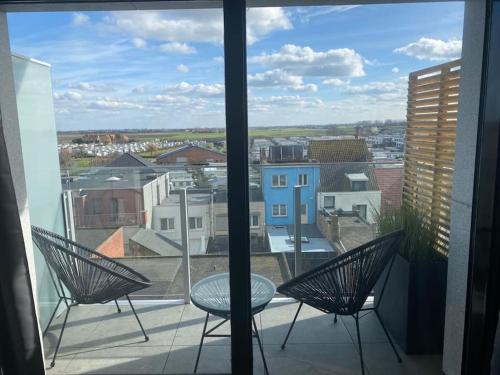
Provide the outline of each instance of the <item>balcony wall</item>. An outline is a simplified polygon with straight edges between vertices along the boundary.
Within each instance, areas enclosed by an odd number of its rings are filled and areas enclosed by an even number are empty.
[[[29,204],[29,212],[31,224],[43,227],[54,232],[64,235],[64,226],[61,193],[59,159],[57,151],[56,129],[52,99],[51,66],[23,57],[13,56],[13,65],[16,94],[23,160]],[[58,299],[44,260],[40,252],[35,251],[35,261],[40,320],[42,326],[46,324],[56,304]]]

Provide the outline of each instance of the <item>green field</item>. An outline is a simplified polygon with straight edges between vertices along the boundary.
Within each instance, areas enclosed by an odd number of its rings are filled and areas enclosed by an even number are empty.
[[[185,141],[189,140],[193,141],[204,140],[211,141],[224,140],[226,136],[225,131],[217,131],[211,132],[191,130],[187,131],[149,132],[126,133],[130,139],[138,141],[148,141],[156,139],[175,141]],[[329,128],[288,127],[274,127],[272,128],[250,128],[249,133],[249,137],[262,138],[282,137],[301,136],[319,136],[328,134]],[[74,139],[81,137],[84,133],[58,133],[58,141],[61,143],[69,143]],[[341,132],[346,131],[346,133],[352,131],[352,127],[336,126],[336,129]]]

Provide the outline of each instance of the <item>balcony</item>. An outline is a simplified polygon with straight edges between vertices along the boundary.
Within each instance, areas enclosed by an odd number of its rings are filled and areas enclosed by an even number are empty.
[[[141,223],[140,213],[131,213],[102,214],[91,214],[83,215],[80,217],[75,217],[75,225],[79,228],[118,228],[124,226],[133,226],[140,225]]]
[[[47,374],[81,374],[85,373],[114,374],[149,374],[192,373],[193,371],[204,322],[204,313],[193,305],[173,304],[137,304],[136,309],[150,337],[149,342],[144,342],[142,335],[128,306],[122,306],[122,312],[118,314],[114,305],[102,305],[80,306],[72,309],[62,342],[56,366],[49,370]],[[292,302],[280,302],[276,298],[257,318],[257,324],[262,336],[266,357],[271,375],[318,374],[360,374],[354,319],[345,316],[333,324],[333,317],[306,306],[302,310],[285,351],[280,347],[298,306]],[[397,362],[380,326],[371,313],[360,321],[367,374],[419,374],[432,375],[441,373],[441,356],[404,356],[401,365]],[[208,338],[202,350],[198,373],[230,373],[230,341],[226,338]],[[63,316],[59,316],[45,337],[46,357],[50,358],[60,330]],[[261,358],[258,354],[258,346],[254,344],[254,374],[264,374]],[[218,321],[212,316],[209,324]],[[227,334],[230,326],[225,326]]]
[[[180,190],[173,173],[175,168],[154,163],[141,166],[118,167],[110,165],[66,173],[71,180],[57,189],[48,189],[57,199],[43,204],[57,211],[58,221],[50,228],[104,254],[115,258],[151,279],[154,285],[132,296],[151,340],[145,343],[127,306],[118,315],[113,305],[80,306],[71,312],[57,364],[51,373],[169,373],[192,372],[203,325],[204,313],[193,306],[181,304],[180,299],[189,300],[189,282],[193,284],[207,276],[228,271],[228,227],[225,165],[202,169],[198,166],[183,166],[182,174],[196,186],[188,191]],[[390,187],[385,191],[378,184],[388,168],[395,166],[402,171],[402,163],[372,161],[364,141],[357,139],[311,141],[318,152],[299,164],[294,151],[291,164],[282,149],[279,163],[262,160],[262,164],[250,166],[250,231],[252,235],[251,271],[269,278],[278,286],[297,274],[297,255],[303,251],[300,270],[306,270],[371,240],[378,234],[371,208],[377,210],[402,201],[402,178],[396,196]],[[332,317],[305,306],[286,350],[282,352],[280,345],[294,316],[296,303],[277,297],[257,318],[271,374],[318,373],[358,374],[360,370],[352,318],[343,318],[335,325]],[[372,374],[403,373],[440,374],[441,356],[405,356],[402,364],[397,363],[380,326],[373,316],[367,316],[361,321],[367,372]],[[230,339],[209,339],[202,353],[199,373],[230,372]],[[426,173],[418,174],[430,167],[418,159],[412,180],[415,184],[405,185],[405,198],[419,204],[426,203],[433,215],[449,220],[449,207],[433,206],[433,199],[424,199],[417,196],[429,183]],[[36,267],[43,279],[37,283],[41,292],[41,323],[46,323],[56,301],[43,259],[39,257]],[[62,324],[60,315],[51,326],[46,339],[47,358],[50,358]],[[361,143],[361,159],[346,161],[347,150]],[[32,223],[41,226],[47,224],[45,212],[33,210]],[[37,202],[39,188],[34,179],[27,182],[33,202]],[[263,373],[262,363],[256,346],[254,356],[256,373]],[[64,223],[55,204],[64,193]],[[450,182],[445,180],[442,200],[449,204]],[[339,151],[334,143],[345,144],[341,148],[342,161],[330,157]],[[59,176],[42,180],[55,186]],[[412,132],[419,134],[429,129],[418,128]],[[187,278],[186,268],[191,270],[191,279]],[[444,234],[450,229],[440,224]],[[298,160],[306,156],[300,151]]]

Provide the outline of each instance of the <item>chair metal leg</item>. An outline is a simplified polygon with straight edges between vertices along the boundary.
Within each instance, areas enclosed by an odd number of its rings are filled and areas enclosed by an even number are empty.
[[[52,361],[50,365],[51,368],[54,367],[56,358],[57,356],[61,341],[67,321],[69,314],[70,310],[73,305],[69,305],[66,311],[66,314],[64,320],[59,337],[54,354]]]
[[[375,309],[374,311],[383,329],[392,348],[396,356],[399,363],[403,362],[402,361],[402,360],[396,349],[396,348],[386,328],[377,310]]]
[[[361,363],[362,375],[365,375],[365,371],[363,357],[361,339],[360,335],[359,320],[359,313],[356,313],[356,315],[354,317],[356,325],[357,332],[357,336],[359,348],[360,361]]]
[[[284,341],[281,347],[282,350],[284,350],[288,339],[291,332],[293,328],[299,313],[303,304],[303,302],[300,302],[298,309],[293,320],[288,332]]]
[[[120,313],[121,313],[121,310],[117,302],[117,300],[114,300],[115,304],[117,308],[117,312]]]
[[[55,316],[63,298],[61,297],[60,297],[58,302],[50,318],[48,323],[47,323],[46,327],[43,332],[43,336],[45,336]]]
[[[194,373],[198,372],[197,371],[198,366],[201,353],[202,347],[204,341],[205,335],[206,330],[209,317],[209,313],[207,311],[207,313],[204,325],[201,339],[198,352],[194,370]]]
[[[128,295],[126,295],[126,297],[136,318],[138,322],[142,332],[145,338],[146,343],[149,339],[142,325],[131,301]]]
[[[255,317],[253,315],[252,317],[253,325],[255,330],[256,336],[261,354],[264,366],[265,372],[266,375],[269,375],[269,373],[265,357],[262,344],[260,338],[260,337],[257,326],[255,321]]]

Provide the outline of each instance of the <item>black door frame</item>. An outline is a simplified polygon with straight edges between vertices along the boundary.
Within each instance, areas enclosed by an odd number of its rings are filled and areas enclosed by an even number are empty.
[[[492,340],[498,317],[499,298],[497,285],[500,278],[500,198],[500,169],[499,150],[500,118],[498,96],[500,89],[500,71],[497,67],[500,60],[500,0],[489,0],[485,46],[482,65],[486,68],[483,73],[481,109],[477,144],[470,254],[464,347],[462,359],[462,373],[467,374],[488,374]],[[228,209],[229,223],[231,304],[232,312],[232,372],[238,374],[252,374],[252,351],[250,297],[250,263],[248,183],[248,153],[241,150],[248,150],[246,62],[245,0],[223,0],[226,101],[226,121],[228,164]],[[58,0],[1,0],[0,5],[10,4],[27,7],[48,4],[64,4],[67,11],[84,10],[91,3],[125,4],[132,1],[122,0],[109,0],[105,1],[85,0],[62,1]],[[148,2],[144,0],[135,0],[137,4]]]
[[[469,259],[469,268],[465,317],[464,342],[462,360],[462,374],[490,374],[490,361],[500,304],[498,283],[500,279],[500,102],[500,0],[489,0],[486,12],[485,48],[483,55],[483,71],[482,75],[480,108],[477,141],[473,199],[472,220]]]
[[[246,0],[223,0],[224,24],[225,95],[228,186],[229,269],[230,273],[231,321],[231,350],[232,374],[253,374],[252,331],[250,269],[250,243],[249,200],[248,145],[247,81],[246,32]]]

